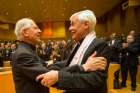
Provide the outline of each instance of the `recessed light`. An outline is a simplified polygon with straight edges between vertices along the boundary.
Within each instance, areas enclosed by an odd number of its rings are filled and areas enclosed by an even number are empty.
[[[23,12],[27,14],[29,12],[26,10]]]
[[[22,3],[18,3],[18,6],[22,6]]]
[[[6,12],[6,15],[9,15],[9,12]]]
[[[66,14],[63,13],[60,15],[64,16]]]
[[[63,9],[64,10],[66,10],[65,6]]]
[[[65,2],[68,2],[68,0],[65,0]]]
[[[45,9],[42,11],[47,12],[47,10]]]
[[[86,6],[82,7],[85,9],[88,7]]]
[[[41,4],[44,4],[44,2],[45,1],[41,0]]]

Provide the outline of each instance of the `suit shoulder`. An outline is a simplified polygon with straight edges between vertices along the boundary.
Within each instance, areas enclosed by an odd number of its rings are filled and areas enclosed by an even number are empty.
[[[94,42],[98,45],[107,44],[107,43],[104,39],[96,38]]]
[[[29,50],[29,49],[25,47],[19,46],[16,50],[14,54],[14,56],[20,56],[24,55],[25,56],[33,55],[35,54],[30,51],[32,50]]]

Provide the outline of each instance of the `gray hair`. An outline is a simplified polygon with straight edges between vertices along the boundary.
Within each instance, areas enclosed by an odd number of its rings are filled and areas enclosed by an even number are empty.
[[[15,28],[15,35],[16,35],[18,40],[21,40],[22,39],[22,35],[21,34],[24,29],[31,27],[34,23],[35,22],[31,19],[27,18],[23,18],[18,21],[17,22]]]
[[[91,31],[95,29],[96,23],[97,22],[96,17],[93,11],[89,10],[83,10],[85,11],[81,11],[73,14],[70,18],[70,21],[74,16],[78,16],[78,20],[81,21],[85,21],[83,22],[88,21],[90,25],[91,26],[89,26]]]

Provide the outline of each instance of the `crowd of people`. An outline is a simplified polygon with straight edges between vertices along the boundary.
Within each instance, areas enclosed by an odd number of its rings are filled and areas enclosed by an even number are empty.
[[[72,41],[70,40],[67,41],[67,42],[64,40],[60,40],[54,41],[49,40],[46,42],[41,41],[43,42],[39,45],[36,45],[36,51],[41,58],[46,61],[53,60],[55,62],[65,60],[67,59],[69,54],[73,47]]]
[[[73,42],[70,40],[67,41],[63,40],[49,40],[45,42],[43,40],[40,44],[36,45],[36,51],[39,56],[44,60],[46,61],[53,60],[55,62],[65,60],[67,59],[69,54],[73,47]],[[4,61],[11,61],[12,59],[12,55],[15,51],[16,47],[17,48],[19,41],[1,41],[0,44],[0,67],[3,67]]]
[[[14,52],[17,46],[17,42],[15,41],[16,42],[7,41],[9,42],[5,41],[6,42],[1,41],[0,44],[0,67],[4,66],[3,65],[3,62],[6,61],[11,61],[12,59],[12,55]]]

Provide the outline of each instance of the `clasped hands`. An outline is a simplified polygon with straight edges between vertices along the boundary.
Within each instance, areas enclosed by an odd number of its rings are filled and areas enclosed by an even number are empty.
[[[105,70],[107,64],[107,60],[103,57],[94,57],[96,56],[96,52],[94,52],[87,60],[85,64],[84,64],[81,66],[85,69],[83,70],[87,72],[92,71],[101,70]],[[40,75],[36,77],[36,81],[37,81],[41,80],[41,84],[46,87],[49,87],[55,84],[58,80],[58,71],[54,70],[52,70],[48,72]]]

